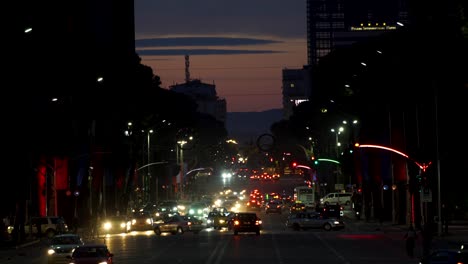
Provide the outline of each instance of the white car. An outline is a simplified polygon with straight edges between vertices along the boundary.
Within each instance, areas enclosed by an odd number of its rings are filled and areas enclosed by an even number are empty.
[[[80,236],[76,234],[60,234],[62,235],[57,235],[53,237],[50,241],[47,251],[48,260],[48,264],[69,263],[69,259],[67,259],[67,256],[70,256],[75,248],[79,246],[84,245],[84,243]]]

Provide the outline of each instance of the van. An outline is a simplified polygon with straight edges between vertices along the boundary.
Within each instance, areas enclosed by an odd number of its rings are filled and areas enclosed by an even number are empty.
[[[330,193],[320,199],[320,203],[323,205],[333,204],[337,204],[337,203],[341,205],[349,205],[351,202],[352,193],[341,193],[335,192],[337,193]]]

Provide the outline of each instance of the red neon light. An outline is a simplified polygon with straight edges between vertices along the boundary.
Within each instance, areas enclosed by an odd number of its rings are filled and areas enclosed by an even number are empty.
[[[308,166],[302,165],[298,165],[295,167],[300,168],[301,168],[310,169],[308,170],[312,169]]]
[[[386,150],[391,151],[404,157],[413,161],[421,170],[426,171],[426,170],[430,165],[433,162],[429,162],[429,164],[421,164],[418,162],[412,159],[406,154],[402,152],[395,149],[383,146],[377,145],[373,145],[369,144],[365,145],[360,145],[357,143],[356,142],[355,146],[361,148],[375,148],[382,149]]]
[[[359,145],[360,148],[366,148],[364,147],[373,148],[377,148],[391,151],[400,155],[406,158],[408,158],[410,157],[406,154],[397,150],[390,148],[382,146],[376,145]]]

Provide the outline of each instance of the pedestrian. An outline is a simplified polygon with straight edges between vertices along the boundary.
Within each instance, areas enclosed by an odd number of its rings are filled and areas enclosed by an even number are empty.
[[[77,216],[74,216],[72,220],[72,233],[77,234],[78,232],[79,222],[78,224],[79,220]]]
[[[441,219],[442,223],[441,222],[443,229],[443,233],[448,234],[448,212],[447,208],[445,204],[442,204],[441,213],[442,215]]]
[[[404,237],[406,242],[405,244],[406,248],[407,255],[411,258],[415,257],[414,256],[414,250],[416,242],[417,236],[417,234],[412,224],[410,224],[410,226],[407,232]]]

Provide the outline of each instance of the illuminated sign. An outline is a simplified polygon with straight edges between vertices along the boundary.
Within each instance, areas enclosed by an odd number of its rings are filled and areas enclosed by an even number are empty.
[[[396,30],[396,26],[390,26],[385,23],[379,24],[380,23],[375,23],[373,26],[372,23],[367,23],[366,27],[363,22],[362,24],[361,22],[360,26],[351,26],[351,31],[370,31],[389,30]]]

